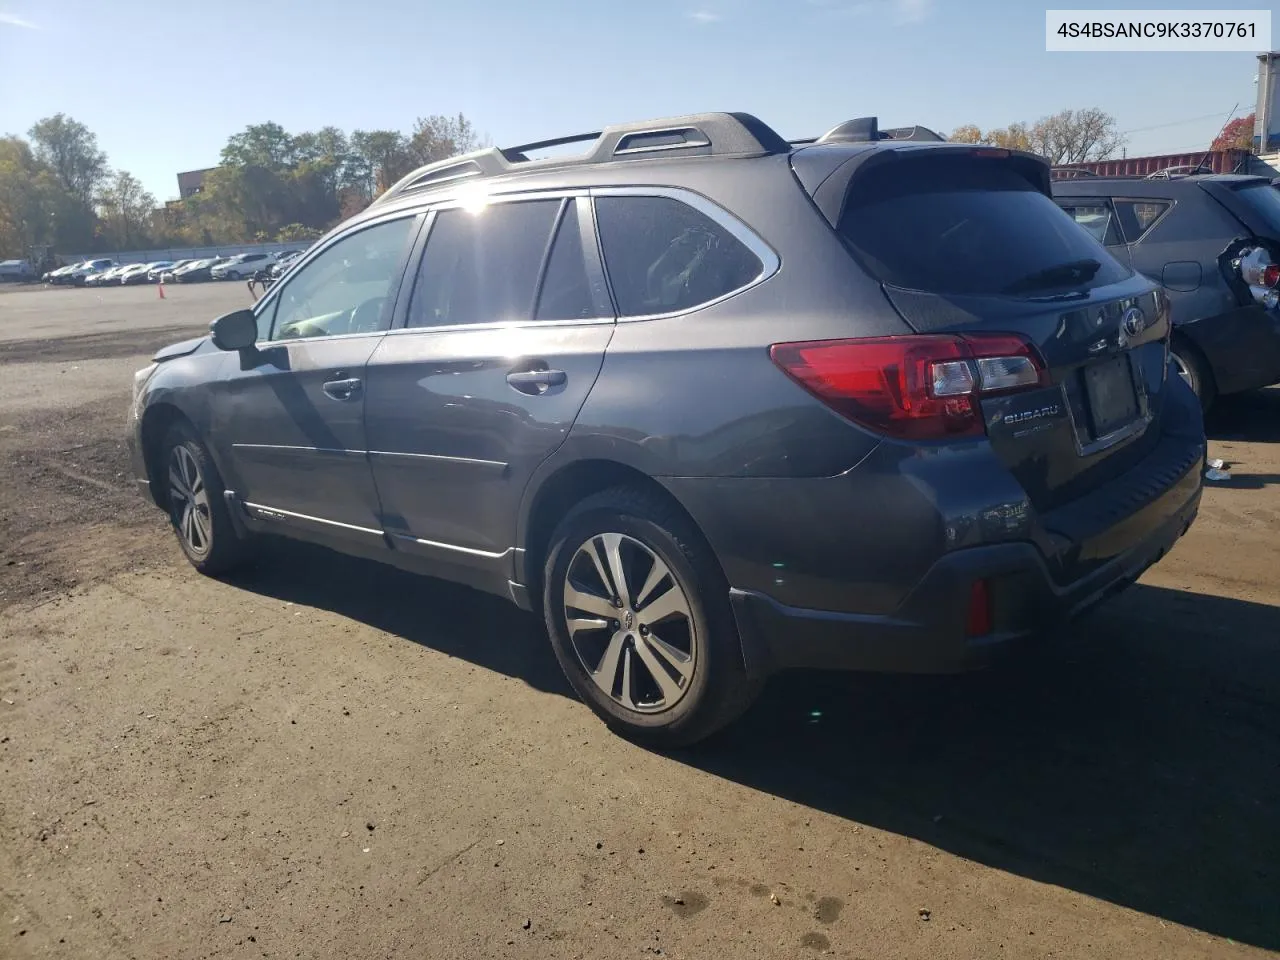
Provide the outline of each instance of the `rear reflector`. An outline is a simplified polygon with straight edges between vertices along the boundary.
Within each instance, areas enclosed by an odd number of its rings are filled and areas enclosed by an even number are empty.
[[[972,583],[969,609],[966,624],[966,637],[982,637],[991,633],[993,627],[990,592],[988,582],[984,580],[979,580]]]
[[[981,397],[1049,385],[1045,366],[1032,345],[1020,336],[1009,334],[968,334],[960,336],[926,335],[774,344],[770,349],[771,358],[786,374],[832,409],[874,431],[906,440],[939,440],[983,435],[985,431],[980,405]]]
[[[1269,264],[1263,269],[1262,276],[1262,286],[1273,288],[1280,284],[1280,265],[1274,264]]]

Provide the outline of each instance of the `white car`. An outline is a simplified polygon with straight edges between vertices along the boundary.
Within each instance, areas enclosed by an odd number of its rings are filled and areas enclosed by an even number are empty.
[[[227,262],[214,267],[211,272],[212,279],[219,280],[244,279],[261,270],[269,268],[276,260],[276,254],[256,253],[250,253],[237,255]]]
[[[113,265],[105,270],[90,274],[84,278],[84,286],[100,287],[117,282],[122,272],[128,268],[127,264]]]
[[[58,278],[61,283],[72,283],[76,285],[83,286],[88,277],[104,272],[114,266],[114,261],[104,258],[85,261],[72,270]]]

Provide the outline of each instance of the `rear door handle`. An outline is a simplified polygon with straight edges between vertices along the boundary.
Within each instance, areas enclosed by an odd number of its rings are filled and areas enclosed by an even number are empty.
[[[562,385],[567,382],[567,374],[561,370],[549,369],[547,370],[533,370],[517,371],[509,373],[506,378],[508,383],[514,388],[522,392],[536,395],[544,392],[551,387]]]
[[[361,378],[349,378],[325,382],[322,387],[324,393],[329,397],[336,400],[350,400],[359,395],[362,384]]]

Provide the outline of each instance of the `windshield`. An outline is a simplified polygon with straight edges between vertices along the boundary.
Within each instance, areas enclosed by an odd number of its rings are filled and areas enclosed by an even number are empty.
[[[1093,236],[1009,165],[991,158],[939,156],[888,161],[853,179],[838,229],[861,263],[881,281],[908,289],[963,295],[1027,296],[1062,290],[1082,290],[1115,283],[1131,275]]]

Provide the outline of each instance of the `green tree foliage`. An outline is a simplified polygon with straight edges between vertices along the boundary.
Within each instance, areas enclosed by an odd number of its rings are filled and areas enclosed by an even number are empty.
[[[375,197],[417,166],[476,149],[485,143],[466,116],[431,115],[416,119],[409,134],[387,129],[343,131],[333,126],[292,134],[276,123],[251,124],[228,139],[216,168],[206,175],[201,193],[157,207],[154,199],[127,171],[112,172],[94,134],[76,120],[61,113],[38,122],[29,132],[29,141],[18,137],[0,138],[0,257],[27,256],[32,248],[47,245],[61,251],[96,252],[163,246],[230,244],[255,240],[308,241],[367,206]]]

